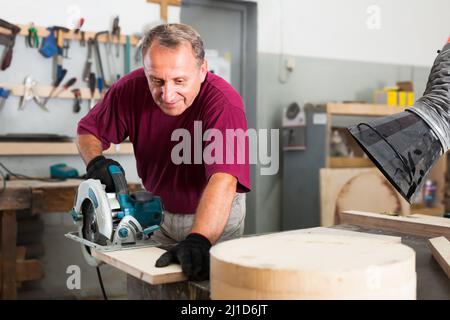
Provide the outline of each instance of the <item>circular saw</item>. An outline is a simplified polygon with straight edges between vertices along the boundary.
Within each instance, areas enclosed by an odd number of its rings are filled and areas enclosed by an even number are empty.
[[[66,234],[67,237],[81,243],[82,253],[89,265],[98,266],[101,262],[92,256],[91,250],[110,251],[160,245],[159,243],[151,239],[151,235],[158,229],[163,220],[163,206],[160,198],[147,191],[139,191],[129,194],[128,187],[123,171],[117,165],[109,165],[108,170],[113,179],[116,193],[105,193],[105,187],[99,180],[89,179],[82,182],[78,188],[74,206],[70,213],[74,222],[78,227],[77,231]]]

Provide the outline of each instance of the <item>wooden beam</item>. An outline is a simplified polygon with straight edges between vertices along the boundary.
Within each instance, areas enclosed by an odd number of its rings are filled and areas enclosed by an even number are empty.
[[[373,163],[370,159],[362,157],[329,157],[329,167],[332,168],[359,168],[374,167]]]
[[[15,276],[16,286],[17,286],[22,282],[29,281],[33,281],[38,280],[43,278],[44,272],[42,264],[39,260],[33,259],[28,259],[30,260],[18,261],[16,263],[16,278]],[[0,274],[1,276],[1,271]]]
[[[16,276],[15,280],[19,283],[26,281],[40,280],[44,276],[44,272],[42,264],[39,260],[33,259],[25,260],[27,247],[23,246],[16,247]],[[0,254],[0,266],[2,263],[2,257]],[[1,277],[1,268],[0,270],[0,279]]]
[[[24,95],[24,85],[20,84],[16,84],[6,83],[0,82],[0,86],[11,91],[11,95],[20,97]],[[48,97],[52,89],[52,86],[44,85],[36,85],[35,90],[36,95],[40,97]],[[74,96],[70,89],[64,91],[57,97],[51,99],[74,99]],[[92,98],[91,93],[89,88],[80,88],[81,99],[89,100]],[[98,89],[97,88],[94,94],[94,99],[97,100],[101,99],[101,97]],[[26,105],[25,108],[29,108],[31,106]],[[78,84],[80,81],[78,78]]]
[[[22,156],[29,155],[78,155],[79,153],[75,143],[71,142],[0,142],[0,156],[7,156],[18,155]],[[124,142],[119,145],[113,145],[103,153],[114,155],[115,154],[122,154],[126,155],[133,154],[133,145],[128,142]]]
[[[56,188],[36,189],[32,189],[32,213],[34,214],[50,212],[67,212],[72,209],[74,200],[76,195],[76,188],[70,187],[54,187]]]
[[[1,277],[0,277],[2,289],[2,299],[17,299],[16,276],[16,253],[17,229],[16,212],[13,210],[6,210],[0,213],[2,221],[2,237],[1,241],[2,261],[1,265],[2,273]]]
[[[337,115],[350,115],[373,116],[383,116],[390,115],[398,113],[405,111],[405,107],[395,107],[386,105],[378,104],[363,104],[351,103],[347,104],[343,103],[329,103],[326,105],[327,113]]]
[[[450,278],[450,242],[444,237],[435,237],[437,238],[429,239],[428,242],[429,246],[435,259],[449,278]]]
[[[174,6],[181,6],[181,0],[147,0],[147,2],[152,3],[159,4],[160,6],[160,18],[165,22],[169,21],[168,20],[168,7],[169,5]]]
[[[166,267],[160,268],[155,268],[155,261],[166,251],[155,247],[148,247],[146,248],[142,248],[108,252],[93,251],[93,256],[98,259],[123,271],[135,277],[151,284],[160,284],[177,282],[186,280],[187,279],[182,272],[180,265],[176,264],[172,264]]]
[[[7,187],[0,195],[0,210],[18,210],[27,209],[31,208],[31,192],[23,192],[23,190],[12,190]],[[3,189],[3,181],[0,184],[0,189]],[[8,187],[9,182],[6,182],[6,184]]]
[[[447,218],[440,218],[436,217],[428,218],[419,217],[414,215],[408,216],[393,216],[374,213],[355,211],[345,211],[340,213],[340,220],[342,224],[351,224],[367,228],[386,230],[389,230],[414,235],[426,237],[436,237],[443,236],[450,240],[450,226]]]
[[[126,44],[126,35],[121,34],[120,41],[119,43],[117,37],[111,38],[113,37],[107,38],[109,37],[105,34],[98,37],[98,41],[104,43],[108,42],[114,44],[121,43],[119,44]],[[81,33],[75,34],[73,30],[71,30],[66,33],[62,33],[63,40],[64,39],[79,41],[81,40]],[[46,37],[50,34],[46,27],[40,26],[36,26],[38,37]],[[28,31],[29,25],[21,24],[15,24],[22,29],[18,35],[24,36],[28,36]],[[139,38],[135,36],[130,36],[130,44],[135,46],[139,43]],[[85,31],[85,38],[86,42],[89,38],[94,38],[96,33],[89,31]],[[10,30],[5,29],[0,27],[0,32],[6,34],[10,34]]]

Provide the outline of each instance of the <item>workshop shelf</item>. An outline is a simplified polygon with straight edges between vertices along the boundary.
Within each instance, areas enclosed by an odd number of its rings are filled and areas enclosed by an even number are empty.
[[[330,168],[359,168],[372,167],[374,166],[371,160],[367,158],[363,157],[329,157],[328,159],[328,163]]]
[[[76,144],[72,142],[0,142],[0,156],[31,156],[54,155],[78,155],[79,153]],[[109,154],[124,155],[129,155],[133,154],[133,147],[131,143],[127,142],[118,145],[113,145],[103,153]]]

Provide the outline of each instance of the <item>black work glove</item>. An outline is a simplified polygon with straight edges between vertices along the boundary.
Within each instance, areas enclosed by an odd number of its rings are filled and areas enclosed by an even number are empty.
[[[183,273],[191,280],[199,281],[209,279],[210,260],[209,255],[209,251],[211,247],[210,241],[205,237],[199,234],[191,233],[183,240],[163,254],[156,262],[155,267],[165,267],[172,263],[180,263]]]
[[[97,179],[101,181],[106,187],[105,191],[109,193],[115,192],[115,188],[112,177],[107,168],[111,165],[117,165],[124,173],[124,170],[119,163],[111,159],[106,158],[102,155],[100,155],[91,160],[88,164],[86,170],[86,179]]]

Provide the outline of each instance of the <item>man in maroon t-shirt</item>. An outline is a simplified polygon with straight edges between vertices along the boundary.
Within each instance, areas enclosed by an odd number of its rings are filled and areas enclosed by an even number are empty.
[[[117,144],[129,138],[133,145],[138,173],[146,189],[161,197],[165,208],[165,218],[160,229],[154,235],[157,241],[175,245],[158,259],[155,266],[162,267],[174,262],[181,264],[183,272],[191,279],[198,280],[209,278],[209,249],[214,243],[242,235],[245,215],[245,192],[250,191],[248,138],[238,135],[246,132],[247,124],[241,96],[223,79],[207,71],[207,63],[204,57],[203,43],[197,32],[189,26],[180,24],[166,24],[154,28],[145,35],[142,47],[143,67],[123,77],[110,88],[103,99],[78,124],[77,146],[87,166],[87,178],[100,179],[109,193],[115,190],[107,168],[111,164],[120,165],[114,160],[105,158],[101,153],[113,143]]]

